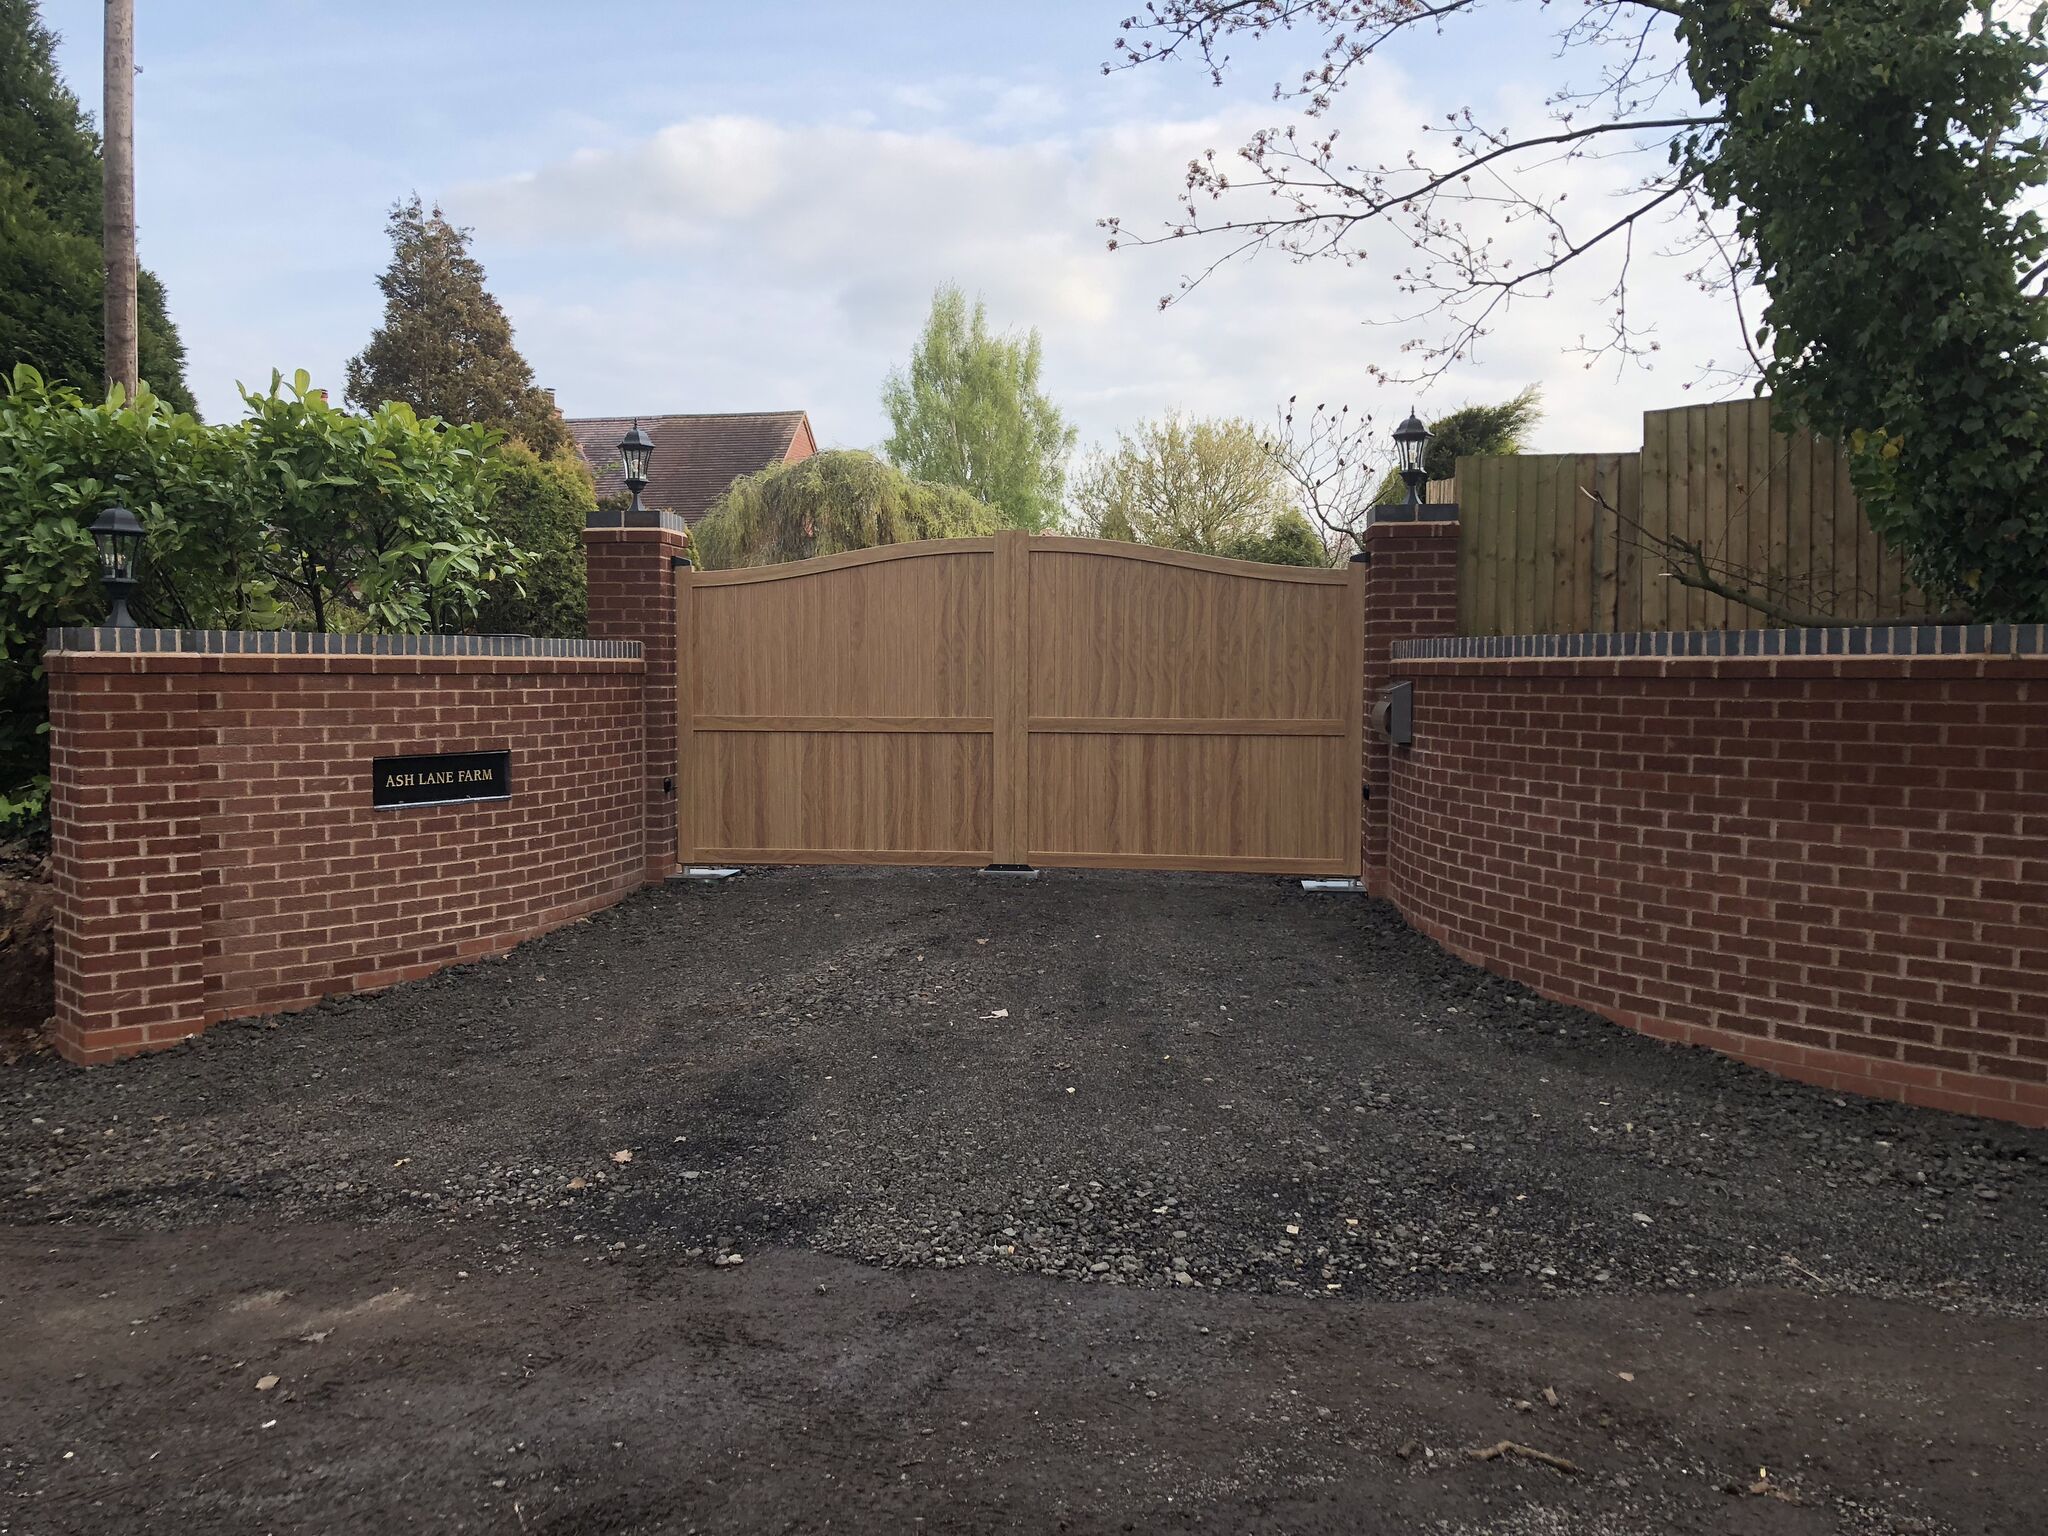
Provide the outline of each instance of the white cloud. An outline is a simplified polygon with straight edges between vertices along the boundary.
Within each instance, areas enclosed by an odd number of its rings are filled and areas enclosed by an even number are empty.
[[[1244,112],[1197,121],[1126,123],[992,143],[952,126],[968,100],[945,87],[897,106],[947,115],[943,123],[910,132],[849,120],[796,124],[728,114],[685,119],[637,142],[574,154],[521,175],[467,186],[446,199],[451,214],[470,224],[531,361],[571,413],[806,406],[826,442],[870,445],[884,432],[877,399],[884,372],[904,359],[933,287],[950,280],[984,296],[999,327],[1038,326],[1045,340],[1047,386],[1092,441],[1169,407],[1267,418],[1290,393],[1399,414],[1410,401],[1373,391],[1367,365],[1397,366],[1400,332],[1359,323],[1402,307],[1390,275],[1404,253],[1389,229],[1361,267],[1262,259],[1231,264],[1163,314],[1155,300],[1219,251],[1201,242],[1109,253],[1096,218],[1115,212],[1140,229],[1168,215],[1187,160],[1208,146],[1234,147],[1260,119]],[[1733,343],[1723,304],[1685,289],[1675,263],[1643,259],[1638,306],[1655,305],[1669,360],[1655,374],[1591,372],[1569,351],[1579,334],[1598,331],[1602,279],[1568,277],[1557,300],[1518,307],[1476,358],[1425,396],[1425,410],[1544,383],[1551,409],[1540,447],[1617,449],[1634,445],[1643,408],[1679,403],[1698,363]],[[1349,132],[1377,158],[1397,157],[1421,116],[1382,75]],[[1009,113],[1014,124],[1057,113],[1058,102],[989,92],[966,113]],[[1603,195],[1616,172],[1586,164],[1562,169],[1579,201]]]

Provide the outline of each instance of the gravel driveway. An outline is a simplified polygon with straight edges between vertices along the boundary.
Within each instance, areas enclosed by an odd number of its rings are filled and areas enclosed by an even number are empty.
[[[44,1059],[0,1073],[0,1197],[14,1230],[0,1264],[33,1275],[36,1301],[0,1310],[0,1345],[72,1370],[78,1421],[100,1422],[109,1337],[56,1331],[48,1298],[92,1286],[121,1252],[188,1256],[170,1290],[113,1307],[233,1305],[237,1275],[204,1262],[228,1230],[259,1234],[271,1286],[292,1293],[362,1247],[480,1284],[578,1287],[579,1308],[713,1285],[732,1307],[759,1290],[761,1340],[839,1329],[897,1267],[927,1276],[923,1305],[972,1296],[949,1336],[971,1369],[992,1308],[1054,1309],[1079,1296],[1110,1331],[1187,1323],[1315,1337],[1371,1317],[1442,1330],[1446,1307],[1546,1336],[1585,1370],[1627,1318],[1675,1319],[1739,1305],[1778,1328],[1826,1326],[1885,1387],[1865,1392],[1867,1461],[1800,1469],[1810,1412],[1791,1348],[1752,1358],[1691,1347],[1699,1409],[1742,1417],[1783,1395],[1784,1476],[1808,1479],[1798,1504],[1742,1462],[1770,1449],[1677,1453],[1670,1416],[1635,1430],[1663,1448],[1628,1471],[1566,1473],[1512,1454],[1459,1474],[1444,1529],[1589,1530],[1654,1511],[1661,1530],[2008,1530],[2039,1493],[2048,1135],[1831,1095],[1629,1034],[1447,959],[1383,906],[1250,878],[1051,874],[1029,882],[949,872],[785,871],[654,891],[500,960],[267,1024],[224,1026],[169,1054],[84,1073]],[[1155,1529],[1144,1509],[1241,1528],[1302,1470],[1249,1426],[1226,1443],[1274,1478],[1100,1511],[1104,1528]],[[1469,1434],[1575,1446],[1626,1417],[1551,1406],[1536,1379],[1467,1375],[1455,1390],[1508,1416]],[[678,1530],[716,1505],[678,1486],[607,1521],[539,1486],[510,1529]],[[1363,1435],[1353,1497],[1439,1464],[1427,1437],[1362,1427],[1360,1402],[1322,1404]],[[0,1415],[0,1443],[26,1507],[45,1509],[58,1414]],[[1977,1386],[1925,1424],[1905,1383],[1995,1336]],[[849,1464],[893,1464],[916,1431],[861,1413],[837,1418]],[[944,1503],[850,1502],[834,1528],[947,1528]],[[705,1528],[811,1529],[820,1512],[766,1501]],[[1072,1364],[1018,1359],[1008,1412]],[[1002,1529],[1031,1502],[1021,1498],[949,1528]],[[212,1528],[187,1491],[164,1496],[188,1529]],[[2015,1452],[2009,1465],[1969,1466],[1971,1443]],[[1191,1359],[1187,1370],[1229,1402],[1228,1378]],[[819,1298],[791,1304],[790,1275],[815,1276]],[[0,1530],[89,1529],[69,1517]],[[1005,1452],[988,1446],[985,1473],[1000,1483]],[[1642,1482],[1658,1455],[1681,1472]],[[372,1498],[363,1528],[391,1518]]]

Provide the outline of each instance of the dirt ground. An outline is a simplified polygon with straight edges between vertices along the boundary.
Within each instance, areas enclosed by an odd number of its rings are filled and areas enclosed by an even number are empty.
[[[40,1049],[42,1029],[53,1009],[52,941],[56,911],[45,835],[29,839],[0,842],[0,1068]]]
[[[1450,961],[1377,905],[1245,878],[782,871],[653,892],[493,963],[270,1023],[225,1026],[172,1053],[85,1073],[39,1058],[0,1073],[0,1532],[165,1530],[872,1531],[2039,1532],[2048,1495],[2048,1135],[1826,1094],[1633,1036]]]

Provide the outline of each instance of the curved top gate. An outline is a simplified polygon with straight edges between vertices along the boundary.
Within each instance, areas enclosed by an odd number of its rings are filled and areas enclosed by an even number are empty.
[[[1356,875],[1360,868],[1363,567],[1332,571],[1251,564],[1105,541],[1006,533],[992,537],[897,545],[775,566],[720,572],[679,571],[679,849],[684,862],[779,863],[1015,864]]]

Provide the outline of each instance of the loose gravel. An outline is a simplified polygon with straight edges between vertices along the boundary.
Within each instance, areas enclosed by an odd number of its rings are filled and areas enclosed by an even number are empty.
[[[0,1074],[0,1195],[13,1222],[160,1228],[229,1221],[489,1222],[498,1261],[559,1247],[599,1262],[652,1249],[727,1268],[768,1247],[803,1247],[887,1267],[992,1266],[1088,1284],[1371,1299],[1689,1292],[1759,1283],[2037,1317],[2048,1307],[2048,1135],[1787,1084],[1716,1056],[1652,1042],[1464,966],[1409,931],[1388,906],[1251,878],[1049,874],[1029,883],[952,872],[782,871],[654,891],[497,960],[283,1019],[222,1026],[171,1052],[85,1073],[45,1059]]]

